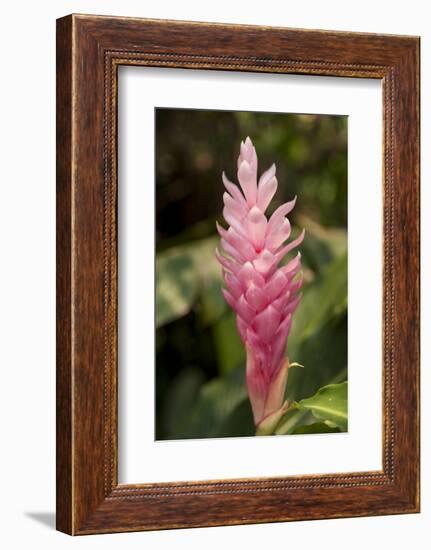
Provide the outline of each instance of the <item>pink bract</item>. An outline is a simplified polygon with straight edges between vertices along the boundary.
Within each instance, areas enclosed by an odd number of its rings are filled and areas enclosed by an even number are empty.
[[[223,255],[216,249],[216,256],[223,268],[223,274],[226,287],[222,291],[227,303],[235,310],[238,330],[247,352],[247,362],[246,381],[255,423],[258,427],[272,418],[281,416],[286,407],[284,399],[289,363],[285,355],[287,341],[292,322],[292,316],[300,300],[299,291],[303,278],[297,276],[301,269],[301,257],[299,253],[285,265],[278,266],[285,256],[302,242],[305,231],[296,239],[286,244],[291,232],[291,227],[287,216],[295,206],[296,199],[279,206],[268,219],[265,212],[277,190],[276,168],[274,164],[257,179],[258,159],[252,142],[248,136],[245,142],[241,142],[237,173],[240,187],[228,180],[224,172],[222,178],[226,191],[223,196],[224,203],[223,216],[229,226],[227,230],[217,224]]]

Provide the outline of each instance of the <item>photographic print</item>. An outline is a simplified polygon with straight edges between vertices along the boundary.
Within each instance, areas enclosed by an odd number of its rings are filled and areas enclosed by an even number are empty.
[[[155,110],[156,166],[156,440],[347,432],[347,116],[159,108]]]

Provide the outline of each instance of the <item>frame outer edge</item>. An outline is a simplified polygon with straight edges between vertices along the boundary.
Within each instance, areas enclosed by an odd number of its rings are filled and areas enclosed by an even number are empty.
[[[56,289],[56,529],[71,535],[74,531],[73,520],[73,437],[72,433],[73,423],[72,396],[73,385],[72,346],[72,162],[73,132],[72,123],[73,86],[72,79],[72,47],[73,19],[71,15],[57,20],[56,27],[56,149]]]
[[[397,399],[400,403],[395,415],[399,448],[396,467],[398,474],[397,482],[411,512],[420,512],[420,418],[420,276],[420,175],[419,171],[420,155],[420,124],[419,105],[420,83],[420,38],[413,38],[409,50],[401,59],[396,69],[395,92],[395,139],[394,156],[398,159],[395,185],[397,199],[394,206],[395,262],[395,327],[398,339],[403,345],[394,347],[396,370],[394,383]]]

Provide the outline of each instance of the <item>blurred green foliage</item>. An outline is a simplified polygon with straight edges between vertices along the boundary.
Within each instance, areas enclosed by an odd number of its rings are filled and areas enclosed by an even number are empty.
[[[213,254],[218,242],[214,221],[221,221],[223,186],[221,180],[222,169],[234,182],[240,141],[249,135],[255,144],[259,160],[259,172],[276,162],[279,188],[270,210],[298,195],[297,205],[290,218],[293,223],[293,237],[304,226],[307,235],[301,247],[304,275],[303,298],[295,316],[288,344],[289,359],[303,364],[305,369],[290,369],[286,397],[293,403],[314,396],[321,401],[320,387],[345,381],[347,374],[347,118],[339,116],[163,109],[156,109],[156,439],[167,439],[242,436],[253,435],[255,431],[245,385],[245,353],[236,329],[234,314],[226,304],[221,293],[221,270]],[[287,415],[284,433],[318,433],[344,430],[343,425],[329,424],[313,410],[298,406]]]

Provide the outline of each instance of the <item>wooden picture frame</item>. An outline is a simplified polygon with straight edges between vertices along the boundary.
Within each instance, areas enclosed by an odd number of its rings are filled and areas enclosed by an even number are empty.
[[[108,17],[72,15],[57,20],[57,529],[71,535],[81,534],[253,523],[419,512],[419,38],[415,37]],[[383,471],[269,478],[119,485],[117,474],[117,257],[116,250],[117,142],[117,67],[121,65],[207,69],[381,79],[383,86],[384,167],[383,364]]]

